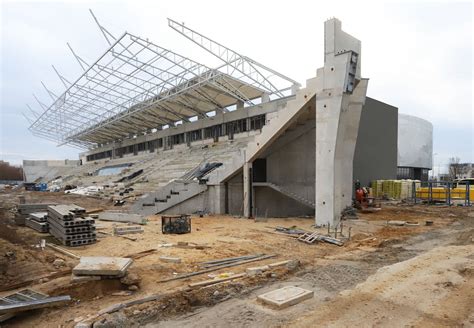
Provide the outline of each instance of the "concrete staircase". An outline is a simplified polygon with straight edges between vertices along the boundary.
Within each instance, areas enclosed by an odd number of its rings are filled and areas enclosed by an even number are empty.
[[[207,190],[207,185],[192,181],[192,182],[173,181],[156,191],[145,195],[136,201],[134,205],[130,208],[130,212],[145,215],[151,215],[161,213],[172,207],[181,203]]]
[[[253,182],[253,186],[258,187],[267,187],[272,189],[280,193],[301,203],[314,209],[316,204],[312,201],[306,199],[280,186],[270,182]]]
[[[301,112],[305,109],[305,105],[311,100],[314,95],[314,91],[309,92],[315,88],[305,88],[297,91],[295,98],[287,102],[286,107],[279,111],[277,115],[270,119],[268,123],[263,127],[260,134],[255,136],[254,140],[248,143],[247,147],[234,155],[232,159],[221,168],[217,170],[210,176],[208,184],[219,184],[231,177],[241,169],[245,162],[250,162],[257,158],[260,154],[290,126],[295,122]],[[315,81],[308,80],[306,85],[312,85]]]

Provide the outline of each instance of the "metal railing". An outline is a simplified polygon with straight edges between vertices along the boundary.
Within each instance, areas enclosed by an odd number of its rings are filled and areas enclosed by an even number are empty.
[[[460,184],[458,182],[448,181],[412,181],[412,201],[416,204],[424,201],[430,204],[445,204],[450,206],[453,205],[453,201],[464,201],[464,206],[471,206],[471,199],[474,200],[474,184],[471,188],[471,183],[467,181]]]

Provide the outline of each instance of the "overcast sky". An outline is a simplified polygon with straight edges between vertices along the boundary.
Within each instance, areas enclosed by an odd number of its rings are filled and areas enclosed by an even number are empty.
[[[106,50],[107,45],[87,10],[92,9],[103,25],[116,36],[128,31],[196,60],[206,60],[199,49],[167,26],[167,17],[177,20],[225,45],[305,84],[306,79],[315,76],[316,69],[323,65],[323,22],[330,17],[337,17],[342,21],[343,29],[362,41],[362,76],[370,79],[368,96],[398,107],[399,112],[419,116],[432,122],[434,127],[435,166],[445,164],[450,156],[459,156],[463,162],[474,162],[474,124],[472,80],[473,52],[472,16],[473,7],[471,2],[447,3],[411,2],[385,3],[379,1],[365,5],[358,1],[337,2],[333,1],[169,1],[73,1],[25,2],[1,0],[1,45],[0,158],[18,164],[24,159],[77,159],[78,150],[67,146],[57,147],[54,143],[32,136],[27,129],[28,124],[21,114],[28,104],[37,111],[42,110],[33,97],[34,92],[48,107],[52,101],[41,85],[41,80],[58,95],[65,90],[51,67],[51,63],[70,80],[75,80],[82,71],[66,46],[68,41],[77,53],[90,63]]]

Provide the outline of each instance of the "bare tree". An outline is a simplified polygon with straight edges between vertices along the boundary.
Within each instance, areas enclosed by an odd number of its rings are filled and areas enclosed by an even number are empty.
[[[23,171],[21,167],[10,165],[8,162],[0,161],[0,180],[23,180]]]
[[[453,179],[453,180],[457,178],[461,172],[462,166],[460,163],[460,158],[458,157],[453,157],[449,158],[449,174],[451,179]]]

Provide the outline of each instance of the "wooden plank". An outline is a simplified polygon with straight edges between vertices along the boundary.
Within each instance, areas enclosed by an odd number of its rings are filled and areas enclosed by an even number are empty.
[[[247,260],[235,262],[229,264],[225,264],[221,266],[211,268],[195,272],[188,273],[183,275],[166,279],[157,282],[160,283],[177,280],[182,279],[214,271],[224,268],[241,265],[244,264],[276,257],[278,255],[267,255],[258,258]]]
[[[239,273],[241,274],[236,274],[228,277],[216,279],[211,279],[195,283],[193,283],[189,284],[189,287],[193,288],[197,287],[201,287],[219,283],[222,282],[232,280],[234,279],[243,277],[247,275],[246,273]]]
[[[46,245],[54,250],[75,259],[79,259],[79,261],[81,257],[69,251],[58,246],[52,245],[54,244],[47,243]]]
[[[125,257],[134,259],[138,259],[142,257],[150,255],[156,252],[158,250],[156,249],[150,249],[136,253],[125,256]]]

